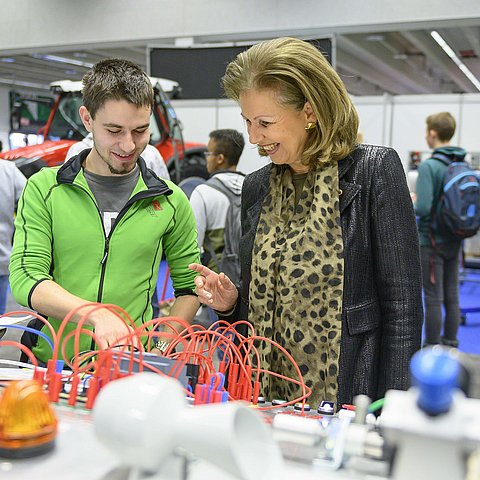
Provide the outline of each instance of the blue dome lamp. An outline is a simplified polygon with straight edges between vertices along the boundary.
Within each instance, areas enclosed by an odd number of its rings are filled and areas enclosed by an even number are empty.
[[[413,356],[410,367],[414,386],[419,389],[418,402],[419,408],[429,415],[434,416],[448,412],[453,402],[453,394],[458,387],[458,383],[460,372],[460,364],[448,351],[442,348],[435,347],[421,350]]]
[[[480,400],[467,398],[458,387],[461,370],[461,365],[451,351],[440,346],[436,346],[418,351],[412,358],[411,364],[412,386],[408,391],[389,390],[386,395],[382,414],[380,418],[380,428],[387,444],[395,447],[396,453],[393,461],[392,480],[405,480],[431,478],[437,480],[462,480],[466,478],[468,456],[480,446]]]

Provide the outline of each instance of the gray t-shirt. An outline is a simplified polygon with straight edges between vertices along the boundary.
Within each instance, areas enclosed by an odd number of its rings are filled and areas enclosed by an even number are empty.
[[[106,236],[108,236],[118,214],[127,202],[130,197],[139,177],[140,173],[139,167],[137,165],[131,172],[125,175],[117,176],[103,176],[84,170],[84,174],[87,182],[96,200],[97,204],[102,216]]]

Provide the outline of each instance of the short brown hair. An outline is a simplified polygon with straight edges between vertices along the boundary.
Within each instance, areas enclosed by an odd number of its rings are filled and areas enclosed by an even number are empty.
[[[444,142],[448,142],[453,136],[455,132],[456,128],[456,122],[453,116],[448,112],[442,112],[434,114],[427,117],[426,122],[428,130],[434,130],[437,134],[440,141]]]
[[[349,154],[355,147],[358,124],[358,115],[341,79],[320,51],[310,43],[294,38],[280,38],[259,43],[239,54],[228,66],[222,81],[226,96],[238,101],[241,93],[250,90],[268,89],[277,91],[279,103],[300,111],[308,101],[319,121],[317,128],[310,131],[302,156],[302,162],[307,165],[315,165],[322,161],[339,160]]]
[[[85,74],[82,80],[83,86],[82,92],[84,105],[87,109],[92,117],[95,118],[96,112],[103,106],[105,102],[111,99],[118,100],[125,100],[139,107],[148,107],[153,108],[154,100],[154,93],[150,80],[144,71],[134,63],[127,60],[114,58],[103,60],[94,65],[92,69]]]
[[[244,148],[245,142],[243,135],[236,130],[230,129],[220,129],[210,132],[209,137],[215,141],[218,152],[223,154],[226,160],[229,165],[237,165]]]

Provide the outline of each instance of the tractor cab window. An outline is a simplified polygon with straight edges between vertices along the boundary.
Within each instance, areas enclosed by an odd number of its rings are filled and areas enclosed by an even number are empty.
[[[155,89],[155,102],[156,108],[152,116],[152,120],[155,120],[156,124],[151,130],[152,132],[152,143],[162,143],[169,136],[181,145],[183,144],[182,131],[181,125],[172,106],[171,106],[169,97],[162,89],[157,86]]]
[[[79,115],[79,107],[83,104],[81,95],[73,93],[67,93],[60,100],[51,125],[49,130],[48,139],[53,140],[67,139],[74,140],[82,140],[88,133],[83,124]]]

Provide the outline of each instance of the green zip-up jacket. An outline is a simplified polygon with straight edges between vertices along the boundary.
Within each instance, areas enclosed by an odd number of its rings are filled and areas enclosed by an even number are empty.
[[[417,199],[415,205],[415,212],[418,217],[418,226],[420,245],[425,246],[431,245],[430,233],[431,217],[432,208],[438,204],[443,188],[444,177],[448,167],[438,159],[430,158],[421,162],[418,168],[418,176],[416,186],[416,191]],[[440,153],[454,160],[463,161],[467,152],[463,149],[458,147],[449,146],[436,149],[432,154]],[[455,240],[454,238],[448,237],[436,231],[432,231],[436,244],[439,244]]]
[[[190,263],[199,261],[196,227],[189,201],[180,188],[171,182],[159,179],[146,167],[143,159],[139,159],[140,175],[130,198],[119,214],[112,227],[110,234],[106,237],[100,212],[94,197],[87,183],[81,166],[89,151],[84,151],[60,167],[43,169],[28,180],[19,204],[15,226],[16,230],[10,264],[10,282],[13,295],[17,302],[31,308],[31,295],[38,284],[45,280],[53,280],[69,292],[87,301],[118,305],[127,312],[138,326],[152,319],[151,298],[155,288],[162,253],[166,254],[175,295],[194,294],[196,273],[187,268]],[[33,351],[37,358],[44,362],[50,358],[52,352],[46,341],[40,337]],[[83,335],[80,350],[89,350],[91,345],[89,336]],[[57,331],[61,323],[58,319],[48,318]],[[69,341],[67,351],[69,359],[73,354],[73,342]],[[76,328],[76,323],[67,325],[66,333]]]

